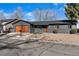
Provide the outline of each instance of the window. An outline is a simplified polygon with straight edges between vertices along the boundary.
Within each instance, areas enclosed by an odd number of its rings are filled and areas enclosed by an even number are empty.
[[[59,28],[62,29],[68,29],[68,25],[59,25]]]

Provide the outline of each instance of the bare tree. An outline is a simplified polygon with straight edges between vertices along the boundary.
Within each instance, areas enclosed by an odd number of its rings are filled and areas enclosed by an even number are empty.
[[[38,7],[33,13],[35,18],[37,21],[41,21],[41,14],[42,16],[41,11]]]
[[[45,19],[43,19],[47,21],[52,20],[56,20],[57,17],[56,12],[51,9],[47,9],[45,13]]]
[[[56,19],[56,15],[55,11],[51,10],[53,9],[41,10],[42,9],[37,9],[33,12],[35,19],[37,19],[39,21],[46,21],[55,20]]]
[[[0,24],[3,22],[1,21],[6,19],[6,18],[3,11],[0,11]]]
[[[0,34],[2,31],[2,20],[5,20],[6,18],[3,11],[0,11]]]
[[[17,8],[14,12],[13,14],[12,12],[11,19],[22,19],[24,17],[24,13],[22,12],[22,8],[21,7],[17,7]]]
[[[3,11],[0,11],[0,20],[2,20],[6,18]]]

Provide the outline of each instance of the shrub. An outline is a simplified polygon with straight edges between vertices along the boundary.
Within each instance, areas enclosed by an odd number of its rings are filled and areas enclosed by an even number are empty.
[[[55,29],[54,28],[53,33],[58,33],[58,31],[59,30]]]
[[[77,33],[77,29],[71,29],[70,32],[70,34],[74,34]]]

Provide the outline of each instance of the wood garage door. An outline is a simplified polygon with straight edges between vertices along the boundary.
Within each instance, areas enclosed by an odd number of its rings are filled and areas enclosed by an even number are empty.
[[[29,32],[30,29],[29,28],[31,27],[27,26],[16,26],[16,32]]]

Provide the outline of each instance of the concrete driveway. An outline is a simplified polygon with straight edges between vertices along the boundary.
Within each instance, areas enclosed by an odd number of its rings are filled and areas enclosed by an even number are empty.
[[[0,55],[3,56],[79,56],[79,46],[69,45],[59,44],[55,43],[51,42],[53,43],[45,42],[34,42],[30,43],[22,44],[15,47],[19,47],[17,48],[13,47],[15,48],[9,48],[1,49],[0,51]]]
[[[8,36],[6,35],[2,37],[0,37],[0,43],[1,41],[0,46],[1,47],[2,46],[6,46],[7,44],[8,43],[5,44],[1,42],[3,41],[4,42],[8,42],[9,44],[8,45],[12,47],[7,47],[0,49],[0,56],[79,56],[79,46],[78,45],[74,45],[59,43],[51,41],[48,42],[39,40],[33,40],[28,42],[24,42],[24,39],[27,39],[25,38],[20,37],[22,38],[18,37],[17,36],[17,35],[12,36],[14,35],[10,35],[10,38],[8,34]],[[12,44],[13,43],[13,41],[15,45],[16,42],[18,44],[14,46],[14,45],[9,45]]]

